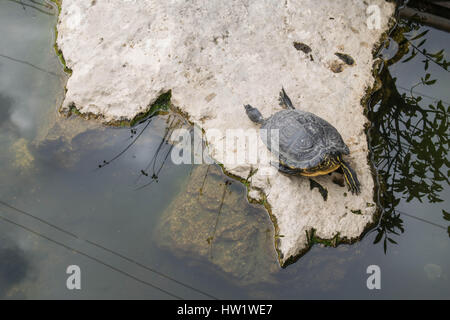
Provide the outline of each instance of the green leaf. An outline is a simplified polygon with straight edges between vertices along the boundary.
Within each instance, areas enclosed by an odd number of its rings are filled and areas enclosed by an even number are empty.
[[[401,62],[403,63],[407,62],[414,58],[417,54],[417,53],[414,49],[411,55],[411,56]]]
[[[394,244],[396,244],[398,243],[391,238],[387,238],[388,241]]]
[[[418,39],[422,37],[429,32],[429,29],[428,29],[416,36],[409,40],[412,40],[410,41]]]
[[[442,210],[444,219],[448,221],[450,221],[450,213],[449,213],[444,210]]]
[[[383,234],[384,233],[380,230],[379,230],[377,235],[373,243],[374,244],[378,243],[382,238]]]

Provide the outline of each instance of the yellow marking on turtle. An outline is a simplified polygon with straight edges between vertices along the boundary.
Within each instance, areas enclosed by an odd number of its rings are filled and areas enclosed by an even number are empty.
[[[343,163],[341,162],[342,169],[344,170],[344,177],[346,180],[348,184],[348,185],[353,186],[357,186],[357,184],[352,174],[350,169]],[[351,184],[347,176],[349,176],[351,178],[352,182]],[[340,160],[340,158],[337,159]]]
[[[300,172],[301,175],[310,177],[313,176],[324,175],[334,171],[340,167],[340,164],[334,164],[336,163],[330,164],[327,163],[327,166],[320,168],[322,167],[316,167],[317,169],[316,171],[315,168],[311,169],[310,170],[306,172],[304,171]]]
[[[279,160],[280,164],[282,164],[284,166],[294,170],[295,170],[299,169],[292,166],[290,166],[285,163],[283,162],[285,161]]]

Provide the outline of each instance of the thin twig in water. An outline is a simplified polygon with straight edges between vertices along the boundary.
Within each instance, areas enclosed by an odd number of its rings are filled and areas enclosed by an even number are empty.
[[[14,58],[1,54],[0,53],[0,57],[2,57],[9,60],[27,65],[34,68],[38,70],[54,76],[59,77],[59,76],[57,73],[46,70],[31,63],[26,61]]]
[[[122,155],[135,143],[147,128],[149,125],[152,119],[153,118],[149,118],[145,126],[142,130],[130,144],[118,154],[114,157],[108,161],[104,160],[103,163],[103,164],[98,165],[98,169],[102,168],[107,165],[119,158]]]
[[[148,183],[142,186],[135,189],[135,191],[140,190],[148,186],[158,179],[158,176],[161,171],[163,168],[167,160],[167,159],[173,148],[173,145],[171,145],[160,167],[157,171],[157,172],[154,171],[151,178],[153,179]]]
[[[207,240],[210,246],[210,257],[211,261],[213,259],[212,252],[212,244],[215,238],[215,236],[219,220],[224,202],[225,197],[228,185],[231,185],[231,181],[230,180],[226,180],[224,186],[224,188],[222,196],[220,205],[218,211],[214,227],[213,231],[212,236],[208,237]]]
[[[152,178],[155,174],[155,170],[156,160],[158,155],[161,150],[162,146],[165,144],[167,144],[168,140],[169,132],[170,134],[173,132],[173,128],[174,128],[173,124],[176,119],[175,117],[170,124],[166,127],[165,133],[152,158],[148,164],[145,168],[145,169],[141,170],[141,175],[139,175],[135,182],[135,184],[137,184],[142,176],[148,176],[148,170],[153,163],[153,173]],[[175,124],[178,125],[179,121]]]
[[[207,167],[207,168],[204,178],[202,182],[202,183],[201,187],[199,191],[199,196],[202,195],[203,191],[203,188],[207,177],[209,172],[210,166],[209,164]]]

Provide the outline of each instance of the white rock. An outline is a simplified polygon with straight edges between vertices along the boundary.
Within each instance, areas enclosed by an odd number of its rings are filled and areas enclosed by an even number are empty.
[[[271,206],[281,237],[278,243],[281,264],[307,247],[306,231],[314,228],[319,238],[332,239],[338,232],[341,237],[358,238],[373,218],[375,207],[366,205],[373,202],[374,185],[367,159],[368,149],[363,126],[366,122],[360,102],[366,90],[373,82],[371,71],[373,63],[372,49],[388,26],[388,21],[394,10],[394,5],[383,0],[371,0],[369,4],[378,6],[380,15],[380,29],[367,28],[367,4],[359,0],[263,0],[164,0],[128,0],[63,0],[59,19],[57,43],[73,73],[68,82],[63,110],[73,104],[83,113],[90,113],[102,116],[104,121],[129,119],[142,112],[162,93],[172,89],[172,102],[190,117],[191,121],[207,130],[214,128],[222,130],[233,128],[258,128],[246,116],[242,105],[248,103],[258,108],[266,118],[280,109],[277,99],[281,86],[285,88],[297,108],[312,112],[328,121],[338,129],[351,152],[348,160],[357,173],[362,186],[362,194],[343,196],[347,190],[333,183],[330,175],[315,179],[328,190],[328,201],[324,202],[316,188],[312,192],[307,178],[285,176],[276,172],[272,177],[257,172],[251,179],[251,186],[262,190]],[[231,173],[246,178],[250,170],[250,165],[234,166],[224,163],[224,155],[234,151],[227,147],[224,154],[219,152],[217,143],[210,143],[212,155]],[[340,62],[334,52],[348,53],[356,61],[352,67],[343,64],[343,72],[333,73],[329,66]],[[294,48],[293,42],[302,42],[311,47],[313,52],[307,54]],[[350,211],[360,210],[361,214],[355,214]],[[254,190],[249,196],[256,197]]]

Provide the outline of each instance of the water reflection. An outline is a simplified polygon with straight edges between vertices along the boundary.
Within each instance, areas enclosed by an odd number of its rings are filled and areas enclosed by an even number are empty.
[[[25,61],[11,57],[10,57],[6,55],[0,54],[0,57],[14,62],[23,64],[27,66],[29,66],[39,71],[41,71],[53,76],[58,77],[59,77],[59,74],[55,72],[49,71],[45,69],[35,65],[27,61]]]
[[[24,11],[27,11],[27,8],[30,9],[34,10],[40,13],[47,15],[55,15],[54,8],[50,2],[45,1],[41,2],[34,0],[6,0],[8,1],[16,4],[20,6],[21,6]]]
[[[408,202],[414,200],[436,203],[443,201],[443,189],[449,185],[448,171],[450,162],[448,158],[449,135],[448,137],[449,107],[441,99],[425,104],[422,96],[416,94],[416,88],[436,85],[438,80],[431,72],[430,63],[447,72],[448,64],[443,49],[431,54],[424,46],[428,30],[424,31],[419,23],[401,20],[391,34],[389,47],[396,47],[394,54],[385,49],[384,55],[392,57],[385,60],[379,75],[382,85],[374,94],[369,104],[368,118],[372,123],[369,131],[371,148],[377,171],[381,178],[379,200],[383,210],[374,242],[378,244],[382,239],[385,253],[388,243],[396,244],[393,236],[404,232],[402,214],[397,208],[401,200]],[[416,62],[419,58],[425,74],[405,92],[400,93],[396,80],[391,74],[392,68],[397,64]],[[413,64],[414,73],[420,75],[419,66]]]
[[[4,124],[8,123],[9,118],[12,111],[12,108],[13,102],[11,98],[1,93],[0,94],[0,127]]]
[[[12,240],[3,234],[0,238],[0,299],[8,298],[11,290],[27,278],[30,274],[32,268],[31,263],[23,250],[17,247],[15,243]],[[19,296],[16,292],[15,297]]]

